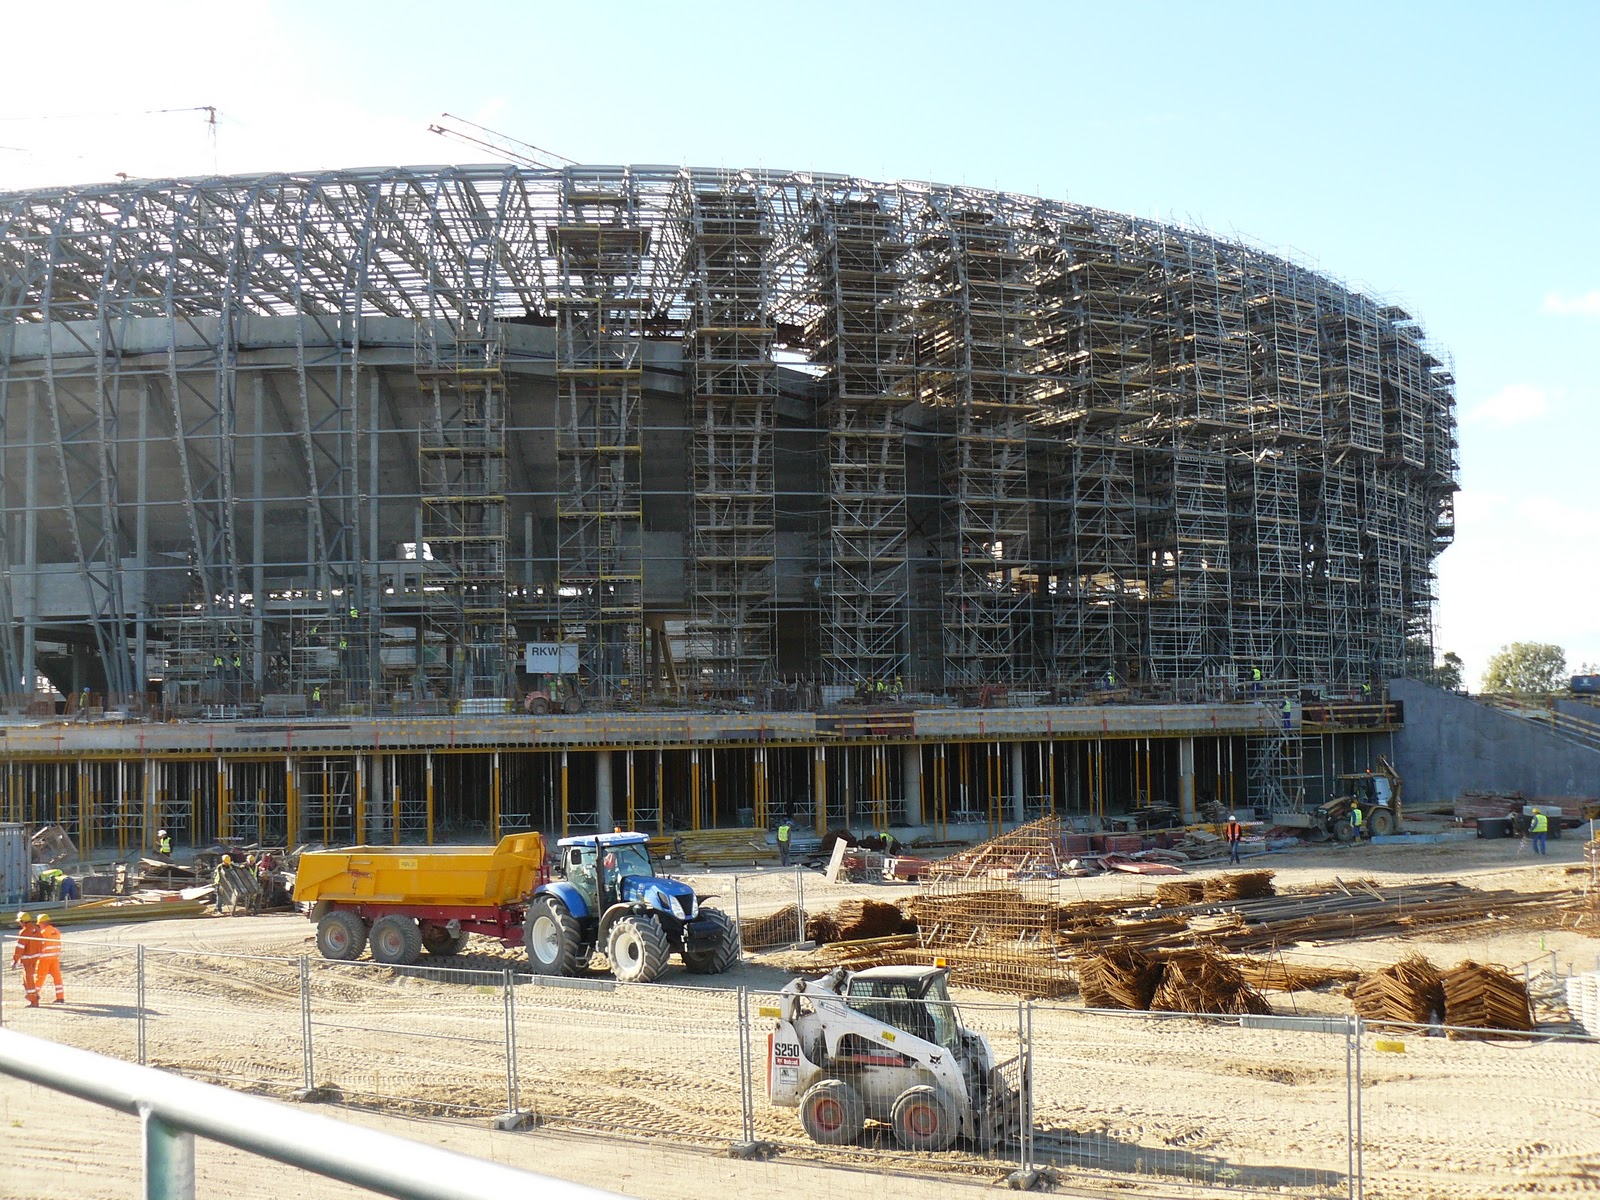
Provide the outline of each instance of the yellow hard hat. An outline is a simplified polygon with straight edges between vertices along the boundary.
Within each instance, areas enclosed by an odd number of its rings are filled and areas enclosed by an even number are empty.
[[[24,925],[32,922],[33,918],[28,912],[18,912],[16,916],[16,923],[19,925]]]
[[[221,865],[232,865],[232,860],[231,856],[225,854],[221,860]]]

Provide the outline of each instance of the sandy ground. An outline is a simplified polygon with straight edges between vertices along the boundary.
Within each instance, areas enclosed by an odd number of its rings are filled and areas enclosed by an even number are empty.
[[[67,931],[69,1006],[22,1011],[14,974],[5,980],[4,1025],[130,1059],[136,1055],[134,968],[139,945],[145,947],[148,1061],[192,1075],[281,1097],[303,1082],[299,969],[309,955],[315,1079],[381,1114],[339,1107],[328,1111],[489,1157],[661,1200],[732,1187],[741,1194],[777,1197],[869,1183],[872,1172],[896,1171],[895,1191],[919,1197],[990,1185],[1008,1165],[957,1151],[912,1159],[877,1139],[847,1151],[825,1152],[805,1141],[792,1112],[764,1106],[765,1023],[749,1030],[757,1099],[754,1134],[782,1146],[777,1163],[741,1163],[717,1155],[741,1135],[739,988],[774,990],[790,978],[794,955],[765,955],[713,980],[676,973],[647,988],[515,986],[516,1106],[539,1114],[543,1127],[525,1135],[488,1133],[486,1120],[512,1103],[505,1052],[506,990],[496,976],[330,964],[314,957],[309,923],[291,914]],[[1347,1189],[1347,1049],[1345,1037],[1295,1029],[1246,1029],[1218,1020],[1087,1014],[1070,1003],[1034,1006],[1035,1093],[1041,1158],[1061,1164],[1071,1185],[1147,1194],[1217,1184],[1245,1194],[1344,1195]],[[1474,1041],[1370,1035],[1362,1045],[1361,1143],[1369,1197],[1457,1198],[1600,1192],[1600,1045],[1550,1039]],[[85,1119],[82,1103],[12,1082],[0,1085],[0,1197],[130,1195],[137,1167],[136,1123],[111,1114]],[[1280,885],[1363,877],[1383,884],[1455,878],[1483,888],[1582,889],[1579,840],[1566,838],[1540,861],[1514,841],[1313,849],[1246,860],[1276,870]],[[1595,968],[1600,937],[1522,918],[1422,940],[1378,939],[1285,948],[1288,960],[1380,967],[1418,949],[1447,967],[1467,958],[1514,967],[1554,955],[1562,970]],[[202,1179],[233,1180],[216,1194],[285,1194],[275,1175],[218,1146],[201,1151]],[[1003,1055],[1017,1048],[1018,1007],[1012,997],[961,995],[965,1022],[986,1032]],[[738,876],[738,908],[749,917],[794,901],[795,873],[772,870]],[[1118,875],[1063,881],[1063,898],[1138,895],[1154,881]],[[804,901],[812,911],[851,895],[891,896],[912,889],[829,884],[807,872]],[[1331,990],[1271,997],[1281,1014],[1347,1014],[1349,1001]],[[733,875],[696,876],[697,887],[733,909]],[[519,957],[477,948],[453,966],[512,967]],[[296,1196],[351,1195],[330,1185],[295,1183]]]

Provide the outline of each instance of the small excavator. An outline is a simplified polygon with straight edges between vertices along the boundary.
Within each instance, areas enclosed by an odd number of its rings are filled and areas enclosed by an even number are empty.
[[[1367,835],[1386,836],[1403,830],[1402,779],[1387,757],[1379,755],[1376,767],[1359,773],[1342,774],[1335,777],[1341,786],[1341,793],[1320,805],[1315,811],[1318,829],[1326,836],[1345,843],[1355,841],[1359,833],[1351,815],[1353,809],[1359,808]]]

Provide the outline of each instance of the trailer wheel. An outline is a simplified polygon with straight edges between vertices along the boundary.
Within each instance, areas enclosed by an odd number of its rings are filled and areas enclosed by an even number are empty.
[[[324,913],[318,923],[316,933],[317,947],[324,958],[337,961],[350,961],[358,958],[367,944],[368,934],[366,924],[354,913],[342,909]]]
[[[943,1151],[953,1143],[957,1135],[957,1117],[940,1092],[932,1086],[920,1085],[906,1089],[895,1101],[891,1111],[891,1121],[896,1138],[905,1149],[920,1151]]]
[[[1371,835],[1375,837],[1380,836],[1389,836],[1395,832],[1395,819],[1392,811],[1385,808],[1374,808],[1367,814]]]
[[[860,1094],[848,1083],[839,1079],[823,1079],[812,1085],[803,1095],[799,1108],[801,1124],[813,1141],[825,1145],[844,1145],[852,1143],[859,1138],[865,1122],[865,1106]]]
[[[537,899],[529,906],[524,929],[524,944],[532,970],[538,974],[550,976],[570,976],[575,974],[579,966],[582,936],[579,924],[560,900],[548,895]]]
[[[471,935],[465,931],[460,931],[452,935],[446,926],[435,924],[428,924],[421,927],[422,948],[430,955],[441,956],[457,954],[464,948]]]
[[[689,972],[699,974],[721,974],[735,967],[740,961],[740,944],[738,931],[730,918],[719,910],[707,909],[701,912],[702,919],[714,922],[718,927],[718,943],[710,949],[684,954],[684,963]]]
[[[370,954],[374,961],[388,965],[407,965],[417,962],[422,950],[422,936],[418,924],[414,918],[391,913],[375,921],[369,935]]]
[[[621,983],[648,983],[658,978],[666,968],[670,954],[668,943],[659,923],[650,917],[629,916],[618,919],[611,928],[608,946],[608,953],[614,977]]]
[[[530,714],[540,716],[549,714],[550,708],[550,700],[544,696],[537,696],[528,701],[527,708]]]

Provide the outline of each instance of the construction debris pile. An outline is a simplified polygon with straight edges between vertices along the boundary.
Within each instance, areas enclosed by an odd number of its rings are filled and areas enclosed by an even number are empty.
[[[878,938],[916,931],[915,921],[907,917],[896,904],[875,900],[847,900],[836,909],[812,916],[805,921],[805,936],[820,946],[828,943]]]

